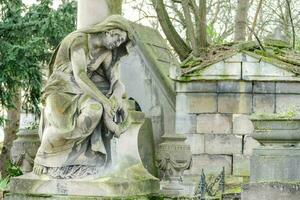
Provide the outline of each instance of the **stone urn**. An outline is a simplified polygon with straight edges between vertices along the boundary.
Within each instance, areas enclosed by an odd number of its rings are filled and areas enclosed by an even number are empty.
[[[166,185],[162,186],[162,191],[168,194],[175,195],[181,195],[185,187],[181,184],[182,180],[182,176],[184,171],[190,168],[192,159],[192,155],[191,150],[189,145],[185,143],[186,137],[180,134],[175,134],[171,135],[166,135],[162,136],[163,142],[159,146],[158,151],[156,157],[156,162],[157,166],[161,172],[162,176],[162,179],[169,181]]]
[[[24,174],[32,171],[32,169],[34,161],[35,156],[40,145],[40,140],[38,134],[38,129],[20,129],[18,133],[17,134],[17,138],[13,143],[12,149],[11,152],[11,158],[13,163],[19,166],[20,166],[21,170]]]

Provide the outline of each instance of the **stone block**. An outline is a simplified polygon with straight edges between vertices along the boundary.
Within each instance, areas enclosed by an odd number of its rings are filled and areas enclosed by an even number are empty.
[[[300,94],[300,83],[292,82],[277,82],[276,85],[276,93],[285,93],[296,94]]]
[[[250,174],[250,156],[240,155],[242,154],[235,154],[237,155],[233,155],[233,175],[238,176],[249,176]]]
[[[219,114],[199,114],[197,117],[197,133],[205,133],[224,134],[230,134],[232,129],[232,119],[231,115]]]
[[[283,113],[289,111],[299,111],[300,109],[300,95],[282,94],[276,94],[276,113]]]
[[[273,182],[275,183],[254,183],[248,184],[243,186],[241,196],[242,200],[258,200],[256,199],[263,200],[299,200],[300,194],[300,184],[298,183],[277,183]]]
[[[260,60],[251,56],[244,54],[243,55],[243,64],[247,62],[254,62],[259,63],[260,61]]]
[[[16,194],[7,193],[5,196],[4,200],[120,200],[125,199],[130,200],[128,199],[143,200],[147,200],[154,199],[155,197],[155,195],[149,197],[149,195],[129,196],[125,197],[124,196],[116,197],[107,197],[109,198],[101,197],[97,197],[92,194],[89,196],[84,197],[80,196],[54,195],[37,194],[33,195],[20,194]],[[1,197],[0,200],[2,200]]]
[[[193,154],[203,154],[204,152],[204,135],[202,134],[185,134],[185,135],[187,138],[186,142],[190,145],[192,153]]]
[[[205,134],[205,152],[209,154],[241,154],[242,152],[242,136],[235,135],[229,134]]]
[[[254,82],[253,87],[253,93],[275,93],[275,82]]]
[[[193,159],[191,169],[184,172],[184,174],[189,175],[200,175],[202,169],[204,170],[205,174],[218,174],[222,171],[222,167],[225,167],[225,174],[231,174],[232,160],[232,156],[226,155],[214,155],[202,154],[200,155],[193,155]]]
[[[252,153],[253,149],[258,147],[260,146],[259,142],[258,142],[255,140],[250,136],[245,136],[243,139],[243,154],[246,155],[252,155]]]
[[[238,81],[219,81],[218,84],[218,92],[221,93],[252,93],[252,82]]]
[[[195,114],[186,114],[178,112],[176,115],[176,121],[175,125],[176,129],[176,133],[196,133],[197,120],[195,119],[197,118]]]
[[[243,56],[241,53],[237,53],[239,54],[236,54],[226,59],[225,62],[230,63],[239,62],[237,63],[242,62]]]
[[[256,113],[274,113],[275,111],[275,94],[254,94],[253,97],[253,112]]]
[[[225,94],[219,94],[218,99],[218,112],[223,113],[241,113],[250,114],[252,111],[252,94],[248,94],[244,93],[240,94],[227,94],[223,93]]]
[[[280,77],[278,78],[285,77],[292,77],[296,75],[293,73],[277,67],[269,63],[263,62],[263,61],[259,63],[253,63],[247,62],[249,63],[243,63],[243,76],[251,76],[270,77]]]
[[[200,82],[199,81],[195,82],[177,82],[176,85],[176,92],[216,92],[217,90],[217,82],[215,81],[204,81]]]
[[[35,196],[40,194],[44,194],[44,196],[53,196],[57,195],[72,196],[78,196],[83,199],[92,195],[96,197],[113,197],[128,196],[152,194],[159,191],[159,180],[147,172],[140,164],[139,166],[132,166],[126,169],[118,170],[118,172],[112,173],[115,176],[107,176],[92,180],[86,179],[52,179],[46,176],[41,177],[34,174],[30,173],[17,177],[13,177],[10,181],[10,194],[21,194],[31,196]]]
[[[240,79],[241,73],[241,63],[226,63],[222,61],[217,63],[216,63],[204,69],[201,74],[203,76],[205,76],[205,78],[210,79],[210,77],[216,79],[224,79],[224,77],[227,78],[236,79]]]
[[[239,114],[233,114],[233,134],[240,135],[251,135],[249,134],[253,133],[254,129],[253,125],[250,119],[248,118],[250,117],[249,115]]]
[[[181,93],[177,95],[176,102],[176,110],[188,113],[213,113],[217,111],[217,94],[215,93],[187,93],[183,94]]]
[[[260,147],[253,150],[253,154],[250,158],[250,172],[251,170],[250,182],[298,182],[300,179],[300,172],[299,168],[300,164],[300,148],[295,147],[293,148],[280,147],[274,148],[268,147]]]

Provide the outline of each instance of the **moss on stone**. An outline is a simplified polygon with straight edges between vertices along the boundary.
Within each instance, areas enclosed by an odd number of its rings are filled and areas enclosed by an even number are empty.
[[[276,114],[268,113],[256,113],[251,115],[250,119],[253,120],[285,120],[287,121],[300,120],[300,116],[298,112],[297,113],[295,109],[290,109],[285,112],[281,113],[274,113]]]
[[[196,58],[192,56],[188,57],[188,59],[182,62],[180,66],[182,70],[181,76],[176,80],[186,82],[196,80],[202,80],[207,78],[204,75],[202,78],[201,74],[206,68],[214,64],[225,60],[230,57],[239,53],[246,54],[257,59],[274,65],[282,69],[289,71],[298,75],[300,75],[300,53],[291,49],[289,45],[283,41],[272,40],[267,38],[264,44],[264,49],[263,51],[257,42],[252,42],[232,43],[215,46],[210,47],[200,58]]]
[[[264,40],[264,44],[268,46],[274,47],[285,48],[291,48],[291,45],[287,42],[282,40],[278,40],[270,38],[265,38]]]

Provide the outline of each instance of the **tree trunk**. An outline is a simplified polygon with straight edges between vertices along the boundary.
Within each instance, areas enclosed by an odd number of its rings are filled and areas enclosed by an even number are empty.
[[[113,14],[122,14],[122,6],[123,0],[106,0],[110,9],[110,13]]]
[[[248,12],[249,6],[249,0],[238,0],[238,3],[235,18],[235,26],[234,37],[234,41],[245,41],[246,37],[247,21]]]
[[[200,35],[199,33],[200,39],[199,37],[200,48],[204,48],[207,47],[207,36],[206,27],[207,29],[206,24],[206,0],[199,0],[199,8],[200,12],[199,10],[200,18],[199,16],[200,20],[200,31],[199,29]]]
[[[16,93],[16,95],[13,99],[14,108],[7,110],[7,121],[4,128],[4,138],[3,147],[1,151],[0,160],[0,170],[2,177],[6,177],[7,175],[7,168],[6,170],[7,163],[10,159],[10,153],[13,141],[16,139],[16,133],[18,132],[19,128],[20,119],[21,105],[21,93],[19,89]]]
[[[190,47],[191,45],[193,51],[193,55],[197,56],[199,55],[197,46],[198,48],[197,42],[195,37],[195,33],[194,26],[192,20],[190,11],[189,7],[189,3],[188,0],[184,0],[186,1],[182,1],[182,5],[184,16],[185,22],[188,38],[188,40],[186,40],[190,43]]]
[[[163,30],[169,42],[174,49],[174,51],[178,54],[180,59],[183,60],[188,57],[189,53],[191,52],[191,48],[187,45],[177,32],[172,24],[172,23],[164,5],[163,0],[152,0],[153,5],[156,11],[158,19]]]

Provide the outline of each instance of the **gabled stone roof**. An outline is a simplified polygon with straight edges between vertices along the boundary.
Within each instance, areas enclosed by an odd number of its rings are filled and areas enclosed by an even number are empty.
[[[169,73],[170,67],[175,66],[179,66],[177,59],[173,55],[165,40],[162,37],[157,30],[136,23],[130,22],[130,24],[134,31],[134,41],[141,51],[141,55],[146,59],[151,66],[151,70],[156,74],[162,84],[169,95],[175,97],[175,92],[174,87],[173,80],[169,78]]]
[[[223,62],[227,63],[231,63],[231,65],[227,65],[226,70],[219,66],[219,70],[223,70],[228,71],[223,74],[224,79],[237,79],[232,76],[237,76],[236,71],[227,68],[234,68],[234,63],[239,62],[239,61],[236,57],[241,56],[240,62],[260,63],[260,65],[271,68],[275,66],[281,70],[282,76],[297,77],[300,73],[300,53],[295,51],[285,42],[279,40],[269,39],[265,39],[262,47],[256,42],[234,43],[230,43],[218,46],[213,46],[209,48],[201,58],[195,58],[191,57],[184,61],[181,66],[171,73],[171,77],[175,80],[182,81],[203,80],[207,74],[206,72],[210,66]],[[253,67],[248,69],[252,70],[255,66]]]

